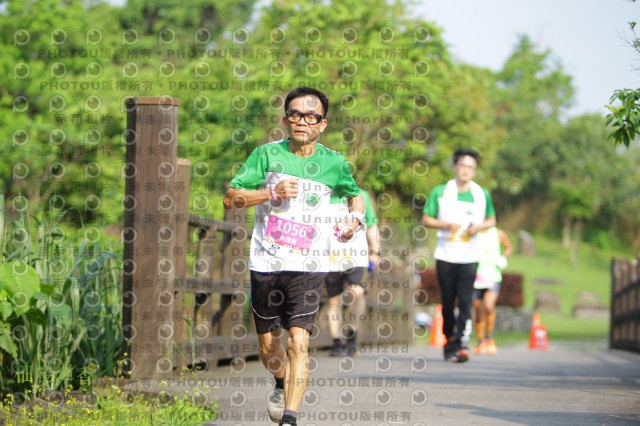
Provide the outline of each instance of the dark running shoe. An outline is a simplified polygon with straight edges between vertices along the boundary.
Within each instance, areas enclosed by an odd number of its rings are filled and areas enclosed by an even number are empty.
[[[293,417],[288,415],[284,415],[279,424],[279,426],[297,426],[297,419],[296,419]]]
[[[357,333],[353,332],[347,339],[347,347],[346,352],[347,356],[355,357],[359,355],[358,348],[356,341],[356,337]]]
[[[334,345],[329,355],[333,357],[339,357],[344,355],[344,352],[342,344],[339,340],[334,340]]]
[[[469,360],[469,352],[465,349],[461,349],[454,354],[452,354],[445,358],[447,362],[457,363],[461,363],[465,362]]]
[[[453,357],[455,357],[460,348],[460,346],[456,341],[455,337],[450,337],[452,338],[447,338],[447,343],[444,347],[443,350],[444,354],[444,358],[447,362],[448,361]]]

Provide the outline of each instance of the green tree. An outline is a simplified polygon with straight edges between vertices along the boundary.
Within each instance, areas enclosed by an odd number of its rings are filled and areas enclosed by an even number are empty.
[[[595,213],[596,201],[596,195],[595,190],[598,185],[594,182],[588,182],[586,185],[581,182],[559,181],[552,182],[551,193],[558,201],[559,205],[559,211],[563,218],[564,225],[563,232],[563,246],[570,247],[571,251],[570,259],[573,264],[576,264],[578,260],[578,248],[582,235],[585,220],[591,219]]]
[[[242,57],[204,58],[218,80],[231,82],[229,90],[216,91],[216,100],[223,108],[198,112],[196,127],[205,127],[211,135],[210,147],[221,172],[208,177],[209,185],[219,190],[223,188],[223,182],[233,175],[234,168],[256,146],[286,136],[280,121],[282,114],[281,96],[295,87],[305,85],[315,87],[325,92],[333,102],[329,112],[329,126],[321,142],[343,153],[351,163],[358,183],[377,198],[383,223],[400,223],[396,238],[407,239],[430,189],[451,174],[447,169],[449,157],[456,147],[472,145],[481,151],[496,152],[494,116],[487,93],[494,81],[488,71],[452,64],[438,27],[410,17],[403,3],[378,0],[314,1],[300,3],[277,0],[265,8],[243,44],[236,44]],[[183,98],[189,110],[199,97],[198,93],[186,93]],[[247,70],[246,75],[238,76],[239,65]]]
[[[123,28],[134,29],[140,34],[148,36],[159,37],[166,42],[176,39],[182,45],[202,46],[203,50],[207,44],[218,38],[224,30],[238,26],[244,25],[250,16],[256,0],[192,0],[188,1],[170,0],[128,0],[124,8],[120,10],[120,18]]]
[[[183,68],[212,43],[225,43],[225,29],[235,29],[249,20],[252,1],[226,2],[197,1],[153,3],[132,0],[126,8],[120,9],[103,2],[60,1],[48,0],[23,2],[8,0],[0,16],[0,106],[6,113],[0,114],[0,134],[7,143],[1,144],[0,153],[5,161],[0,166],[0,174],[9,205],[17,196],[29,200],[29,213],[34,214],[72,208],[75,222],[100,219],[102,224],[122,221],[121,200],[124,181],[120,178],[125,148],[122,142],[125,123],[124,99],[129,96],[180,95],[179,91],[166,88],[184,77]],[[148,7],[159,11],[155,24],[145,27]],[[163,66],[174,67],[174,79],[160,73]],[[172,38],[162,31],[169,27]]]
[[[605,118],[605,123],[613,128],[608,138],[614,139],[615,144],[624,144],[627,148],[639,133],[640,135],[640,89],[630,89],[626,88],[615,91],[610,100],[610,105],[605,106],[611,111]],[[620,104],[614,105],[618,100]],[[639,44],[640,42],[636,39]]]
[[[587,194],[583,198],[591,208],[592,212],[585,215],[585,238],[601,244],[610,244],[613,239],[628,245],[637,247],[638,211],[640,188],[640,177],[638,173],[638,150],[629,150],[625,153],[607,142],[608,130],[602,123],[601,118],[598,114],[575,117],[566,124],[558,150],[561,154],[560,162],[557,166],[558,174],[553,178],[567,181]],[[630,223],[629,218],[634,218]]]
[[[121,9],[100,1],[4,1],[0,18],[0,102],[0,134],[7,142],[0,147],[4,159],[0,171],[9,208],[19,195],[29,199],[32,214],[63,207],[76,210],[75,221],[101,219],[103,224],[122,222],[122,209],[125,113],[124,100],[130,96],[173,96],[181,99],[177,156],[192,159],[191,202],[192,212],[221,218],[221,199],[227,181],[255,146],[284,137],[281,97],[297,85],[312,85],[326,92],[333,102],[329,115],[330,125],[321,142],[347,155],[359,184],[376,196],[382,219],[395,227],[399,245],[406,243],[431,188],[451,177],[450,156],[457,147],[470,146],[482,152],[483,161],[478,180],[493,191],[500,217],[528,206],[555,211],[557,200],[549,183],[561,158],[559,147],[565,125],[558,118],[572,97],[571,78],[528,38],[522,37],[500,73],[453,62],[437,25],[413,18],[402,1],[364,0],[294,2],[275,0],[254,13],[252,1],[191,0],[186,2],[131,0]],[[635,220],[630,212],[617,217],[616,232]],[[592,235],[591,223],[607,224],[599,212],[585,223],[585,234]],[[92,200],[100,200],[101,207],[90,210]]]
[[[605,123],[613,128],[609,136],[617,144],[623,144],[628,147],[630,144],[640,132],[640,89],[633,89],[625,88],[614,91],[610,100],[610,105],[605,106],[611,111],[605,118]],[[640,55],[640,39],[636,31],[636,22],[631,20],[628,24],[631,35],[631,39],[625,39],[628,45]],[[637,0],[627,0],[635,3]],[[634,70],[638,71],[637,66]]]
[[[630,214],[628,204],[634,205],[633,187],[640,181],[635,175],[632,156],[622,154],[607,142],[607,130],[602,124],[600,115],[595,114],[572,118],[563,128],[555,148],[557,155],[550,178],[552,203],[556,205],[559,221],[562,225],[563,244],[571,249],[571,261],[575,264],[578,260],[578,247],[585,230],[588,238],[603,244],[603,235],[611,232],[620,216]],[[624,231],[614,237],[618,240],[631,242]]]
[[[496,208],[503,213],[512,212],[520,208],[535,210],[542,208],[549,199],[550,184],[558,154],[556,149],[563,126],[560,120],[563,109],[570,104],[573,93],[570,76],[565,74],[560,63],[552,61],[550,50],[540,51],[528,37],[522,36],[518,42],[513,53],[497,76],[496,110],[498,115],[497,124],[503,127],[505,141],[497,156],[495,167],[495,177],[498,183],[496,191]]]

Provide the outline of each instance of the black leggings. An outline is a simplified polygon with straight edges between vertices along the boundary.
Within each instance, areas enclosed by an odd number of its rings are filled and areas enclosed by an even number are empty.
[[[472,306],[472,298],[478,263],[469,263],[465,264],[451,263],[445,261],[437,260],[436,265],[437,275],[442,297],[443,333],[447,338],[449,342],[453,342],[451,338],[455,336],[457,344],[463,348],[467,348],[472,328],[471,314]],[[454,315],[456,296],[458,300],[459,314],[456,322]],[[454,322],[457,329],[454,335]]]

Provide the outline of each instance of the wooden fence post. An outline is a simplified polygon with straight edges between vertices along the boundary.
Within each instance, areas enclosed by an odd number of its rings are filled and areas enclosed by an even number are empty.
[[[125,212],[123,236],[124,242],[123,289],[123,347],[125,354],[125,375],[136,378],[148,378],[172,375],[174,367],[171,344],[174,337],[172,312],[174,297],[175,264],[172,259],[175,240],[174,218],[176,207],[174,197],[176,174],[179,99],[167,97],[139,97],[127,99],[127,132],[125,197],[123,201]]]
[[[175,263],[175,273],[174,296],[173,313],[174,335],[173,341],[174,347],[174,360],[175,370],[179,373],[186,364],[184,353],[187,349],[184,344],[185,339],[184,332],[185,291],[184,290],[186,274],[186,258],[188,247],[189,198],[190,186],[191,161],[187,159],[182,159],[178,158],[177,163],[176,182],[174,199],[176,206],[175,225],[175,245],[173,254]]]

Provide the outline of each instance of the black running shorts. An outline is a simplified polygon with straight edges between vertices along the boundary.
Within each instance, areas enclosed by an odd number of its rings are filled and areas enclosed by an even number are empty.
[[[490,287],[489,288],[477,289],[474,288],[473,296],[473,300],[481,300],[485,297],[484,296],[487,291],[491,291],[499,294],[500,292],[501,286],[501,282],[496,282]]]
[[[343,283],[345,279],[348,285],[359,285],[363,286],[363,280],[365,268],[363,267],[357,267],[345,272],[329,272],[325,278],[325,284],[327,292],[327,296],[330,298],[339,295],[344,290]]]
[[[320,303],[326,272],[311,273],[288,271],[269,273],[250,271],[251,281],[251,306],[254,316],[257,334],[264,334],[272,331],[279,327],[287,329],[293,326],[303,328],[311,332]]]

